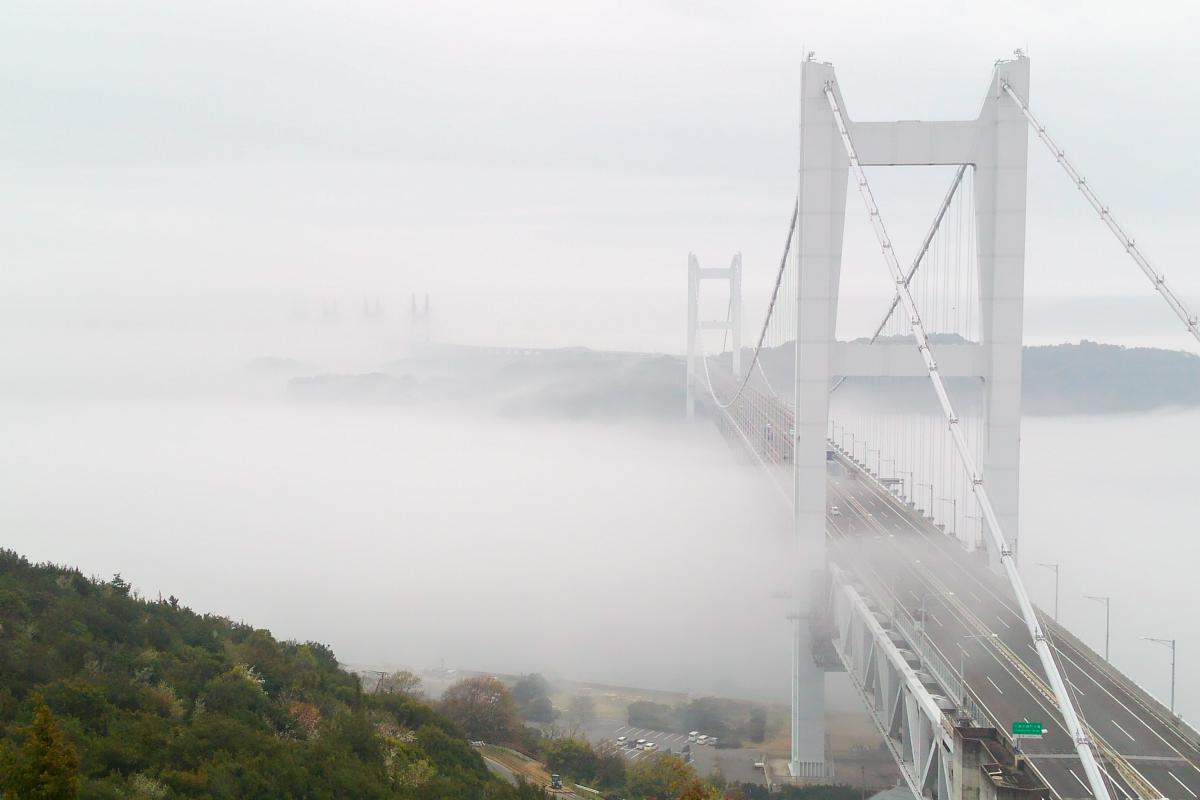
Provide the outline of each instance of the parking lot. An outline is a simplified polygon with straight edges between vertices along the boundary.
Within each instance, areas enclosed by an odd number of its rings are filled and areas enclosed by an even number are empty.
[[[687,735],[624,726],[616,729],[611,738],[614,742],[619,737],[623,736],[627,738],[626,747],[622,748],[627,758],[633,761],[652,752],[672,752],[676,754],[682,753],[685,745],[689,744]],[[638,750],[633,746],[641,738],[654,743],[655,747],[653,751]],[[693,752],[698,749],[695,743],[691,743]]]
[[[718,771],[728,780],[764,784],[764,773],[753,765],[763,756],[760,751],[749,749],[717,749],[711,746],[689,742],[686,734],[668,732],[625,725],[597,723],[586,730],[587,737],[594,742],[609,741],[615,743],[620,736],[626,737],[626,746],[620,750],[629,762],[633,763],[656,752],[668,752],[680,755],[689,744],[694,766],[698,774],[706,776]],[[654,751],[636,750],[633,745],[639,738],[655,744]]]

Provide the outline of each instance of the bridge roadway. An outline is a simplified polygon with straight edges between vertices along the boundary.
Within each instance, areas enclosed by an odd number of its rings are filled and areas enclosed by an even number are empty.
[[[1006,581],[988,568],[981,553],[971,553],[906,506],[840,454],[829,466],[829,504],[838,506],[841,514],[828,516],[831,558],[873,586],[883,587],[918,620],[924,614],[927,637],[954,670],[962,669],[969,689],[1003,730],[1017,720],[1041,721],[1048,730],[1043,740],[1025,739],[1019,743],[1048,787],[1045,800],[1092,797],[1016,603]],[[1115,785],[1113,797],[1128,800],[1155,796],[1183,800],[1200,799],[1200,746],[1177,722],[1136,695],[1132,687],[1108,673],[1099,656],[1054,634],[1058,627],[1045,617],[1043,622],[1059,652],[1060,667],[1101,750],[1103,766]]]

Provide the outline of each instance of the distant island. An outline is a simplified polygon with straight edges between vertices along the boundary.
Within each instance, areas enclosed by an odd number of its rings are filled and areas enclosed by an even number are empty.
[[[375,372],[350,374],[328,373],[290,377],[287,385],[290,396],[301,401],[391,403],[460,402],[486,407],[505,416],[546,416],[570,418],[671,418],[682,414],[685,374],[684,360],[679,356],[595,351],[584,348],[540,349],[471,348],[444,345],[430,347],[427,352],[387,364]],[[1125,413],[1200,406],[1200,356],[1189,352],[1105,344],[1084,340],[1079,343],[1025,347],[1024,363],[1023,412],[1033,416]],[[924,378],[892,379],[887,394],[888,405],[917,409],[931,406],[932,394]],[[761,362],[777,388],[790,386],[794,348],[789,344],[762,351]],[[840,397],[866,403],[877,402],[878,391],[875,380],[847,380]],[[952,390],[968,389],[972,380],[950,380]]]

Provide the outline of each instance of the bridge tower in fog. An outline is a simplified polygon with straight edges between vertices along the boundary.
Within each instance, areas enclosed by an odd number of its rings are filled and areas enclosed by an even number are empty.
[[[748,363],[742,364],[735,337],[732,364],[703,356],[703,331],[740,322],[740,285],[725,324],[698,320],[699,281],[706,276],[740,280],[740,269],[708,275],[689,257],[688,412],[702,373],[708,390],[701,398],[723,431],[757,461],[790,509],[798,559],[795,571],[790,772],[796,779],[823,779],[830,775],[824,743],[824,671],[844,668],[913,793],[923,798],[1077,796],[1080,787],[1097,800],[1121,797],[1159,800],[1178,785],[1200,798],[1200,766],[1192,789],[1177,773],[1149,777],[1121,750],[1128,735],[1099,729],[1115,713],[1104,698],[1092,699],[1067,678],[1062,647],[1075,648],[1074,669],[1103,673],[1149,715],[1143,722],[1160,736],[1180,735],[1170,754],[1194,747],[1200,764],[1200,741],[1173,715],[1034,607],[1016,564],[1028,144],[1031,129],[1194,339],[1200,342],[1200,322],[1174,293],[1028,108],[1029,60],[1018,50],[1012,60],[997,61],[978,116],[967,120],[861,122],[850,119],[832,65],[807,58],[802,69],[798,190],[769,303]],[[880,252],[892,299],[871,337],[845,342],[836,339],[848,188],[858,193]],[[913,253],[897,254],[865,168],[889,166],[956,167],[948,190]],[[1009,692],[965,663],[967,641],[990,650],[998,662],[1016,666]],[[903,406],[906,378],[930,384],[936,413]],[[847,381],[876,390],[874,403],[848,401],[836,391]],[[979,615],[991,602],[1021,623],[994,628]],[[1056,735],[1052,751],[1025,751],[1020,739]],[[927,628],[926,599],[937,597],[946,618]],[[993,598],[948,588],[960,578]],[[1055,730],[1019,716],[1024,713],[1053,718]],[[1027,693],[1034,706],[1020,712],[1010,704]],[[993,570],[1008,578],[998,590]],[[1131,708],[1109,692],[1119,709]],[[972,552],[986,544],[986,559]],[[947,654],[962,652],[957,666]]]
[[[987,481],[991,501],[1010,545],[1016,550],[1018,531],[1018,490],[1028,128],[1020,108],[1005,95],[1005,84],[1027,98],[1029,85],[1029,60],[1022,57],[998,63],[978,117],[961,121],[857,122],[844,118],[861,166],[968,165],[972,167],[976,265],[978,290],[978,341],[936,344],[937,361],[931,369],[910,342],[837,342],[835,338],[843,235],[850,163],[826,89],[845,109],[832,65],[809,60],[802,67],[800,158],[796,246],[799,260],[797,307],[795,404],[799,412],[796,439],[797,533],[803,541],[824,541],[826,450],[829,437],[829,398],[835,382],[847,378],[926,377],[933,368],[944,378],[969,378],[981,381],[983,422],[980,476]],[[963,185],[954,185],[938,215]]]
[[[1020,109],[1005,96],[1002,86],[1007,82],[1023,97],[1028,97],[1029,63],[1024,57],[998,64],[977,118],[966,121],[845,122],[861,166],[974,165],[974,211],[977,245],[979,341],[938,344],[935,369],[944,377],[980,379],[984,390],[982,470],[1003,528],[1015,550],[1017,527],[1028,129]],[[827,91],[832,91],[839,108],[844,108],[832,65],[808,59],[802,69],[799,184],[797,198],[795,247],[799,265],[796,297],[795,366],[794,523],[802,564],[823,565],[828,501],[826,480],[830,398],[835,382],[850,378],[926,377],[931,369],[910,342],[837,342],[835,336],[850,163]],[[817,740],[802,748],[805,737],[793,735],[793,771],[821,758]],[[797,729],[809,725],[824,705],[796,702],[792,722]],[[823,685],[819,666],[797,672],[793,691],[803,700],[803,687]]]
[[[410,316],[409,314],[410,338],[415,342],[431,342],[431,321],[429,297],[427,292],[424,297],[423,307],[418,308],[417,296],[415,292],[411,294]]]
[[[688,254],[688,327],[686,373],[686,413],[689,418],[694,417],[696,380],[702,352],[699,346],[699,338],[702,330],[724,330],[730,339],[733,375],[741,375],[742,272],[741,253],[734,256],[728,268],[701,268],[695,254]],[[716,279],[728,282],[728,314],[725,320],[699,320],[699,298],[701,282],[706,279]]]

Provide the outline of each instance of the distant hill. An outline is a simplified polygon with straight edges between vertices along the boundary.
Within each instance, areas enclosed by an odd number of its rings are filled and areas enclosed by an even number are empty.
[[[1200,406],[1200,357],[1193,353],[1149,348],[1131,348],[1101,344],[1084,340],[1078,344],[1026,347],[1023,362],[1023,406],[1026,413],[1037,415],[1084,414],[1143,411],[1173,406]]]
[[[287,385],[292,396],[304,401],[397,403],[452,402],[483,407],[507,416],[541,416],[575,418],[672,418],[683,413],[685,361],[677,356],[603,352],[579,348],[522,351],[463,347],[441,347],[428,354],[387,364],[379,371],[361,374],[328,374],[292,378]],[[1045,416],[1131,412],[1200,405],[1200,356],[1187,352],[1100,344],[1084,340],[1077,344],[1025,347],[1023,409],[1025,414]],[[933,410],[933,396],[926,378],[890,380],[885,398],[890,407]],[[788,394],[792,379],[794,348],[788,344],[761,352],[762,365],[777,392]],[[838,400],[869,404],[879,401],[878,381],[854,378],[840,388]],[[971,398],[974,381],[953,378],[947,382],[965,410],[977,401]],[[933,337],[935,345],[948,337]]]
[[[452,725],[422,702],[403,694],[363,695],[359,680],[339,667],[332,651],[322,644],[278,641],[267,631],[184,608],[174,598],[151,600],[138,597],[119,576],[110,581],[91,579],[72,569],[31,563],[9,550],[0,555],[0,795],[21,798],[29,792],[20,781],[38,777],[34,757],[75,774],[62,779],[63,787],[76,781],[78,795],[65,790],[36,796],[101,798],[394,798],[398,800],[511,800],[546,797],[540,789],[512,787],[489,774],[481,757]]]
[[[1130,348],[1084,340],[1076,344],[1033,346],[1024,348],[1022,410],[1025,415],[1046,416],[1140,412],[1171,407],[1192,407],[1200,405],[1200,357],[1189,352],[1147,348]],[[887,380],[886,403],[893,408],[934,410],[934,398],[926,377]],[[761,353],[763,366],[776,388],[791,386],[794,349],[790,344]],[[839,391],[839,400],[869,404],[880,402],[879,381],[868,379],[849,379]],[[966,410],[977,401],[969,388],[978,382],[967,379],[947,379],[956,403]],[[931,336],[935,355],[938,341],[963,341],[957,337]]]

